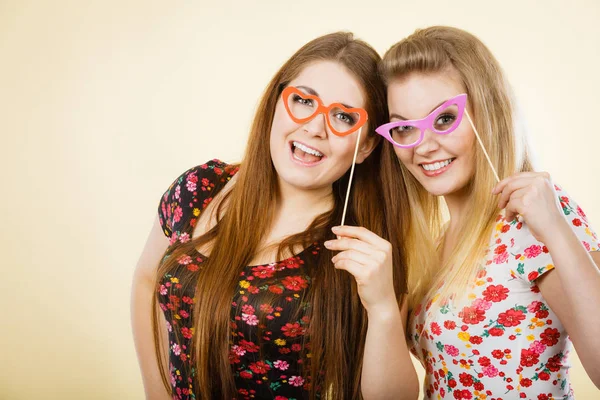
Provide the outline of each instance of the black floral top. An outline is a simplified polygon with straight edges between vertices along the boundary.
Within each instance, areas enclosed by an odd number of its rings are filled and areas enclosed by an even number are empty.
[[[308,311],[309,305],[301,300],[311,284],[307,269],[316,259],[321,246],[315,243],[293,257],[270,264],[246,267],[240,275],[238,292],[232,295],[230,352],[229,359],[235,379],[238,399],[270,399],[285,400],[307,398],[311,377],[301,375],[300,368],[310,357],[310,342],[305,337],[309,320]],[[193,288],[184,288],[180,282],[183,274],[198,275],[205,257],[193,248],[178,259],[179,268],[164,275],[158,288],[159,304],[166,318],[169,338],[169,370],[174,399],[196,399],[196,393],[191,375],[194,373],[192,342],[194,327],[192,320],[194,301]],[[214,196],[215,184],[231,179],[238,170],[221,161],[213,160],[202,165],[189,169],[174,181],[161,198],[159,209],[159,218],[165,234],[171,240],[167,253],[175,247],[190,240],[198,217]]]

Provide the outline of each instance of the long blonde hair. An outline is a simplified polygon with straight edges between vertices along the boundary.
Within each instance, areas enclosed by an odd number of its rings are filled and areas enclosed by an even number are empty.
[[[454,70],[460,78],[468,96],[467,106],[484,145],[501,179],[517,172],[532,170],[527,143],[517,127],[511,89],[498,62],[486,46],[474,35],[456,28],[441,26],[435,26],[416,31],[390,48],[384,56],[379,69],[387,84],[394,80],[403,78],[412,73],[433,74]],[[406,182],[409,198],[407,207],[402,207],[403,212],[409,213],[403,244],[397,243],[406,250],[409,268],[409,306],[413,308],[424,300],[443,301],[453,297],[459,300],[473,279],[489,242],[490,235],[500,211],[497,206],[497,198],[489,193],[497,182],[477,142],[476,146],[474,175],[468,186],[468,208],[477,212],[469,213],[457,234],[460,240],[440,269],[439,251],[443,236],[443,205],[441,198],[428,193],[402,163],[398,161],[391,144],[387,143],[382,152],[382,164],[390,164],[390,159],[396,159],[396,167],[384,173],[401,175]],[[441,288],[439,296],[432,297]],[[398,214],[398,220],[406,218]]]

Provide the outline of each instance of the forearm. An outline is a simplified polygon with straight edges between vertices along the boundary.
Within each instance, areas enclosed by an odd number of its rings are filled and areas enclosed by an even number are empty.
[[[545,243],[552,257],[555,267],[555,274],[557,274],[564,293],[564,299],[561,299],[568,308],[570,321],[567,330],[577,349],[581,360],[592,380],[599,386],[600,380],[600,349],[597,345],[597,339],[600,335],[600,315],[597,311],[600,306],[600,272],[595,262],[565,221],[564,225],[558,227],[550,239]]]
[[[377,399],[416,399],[419,392],[418,378],[411,359],[405,337],[405,330],[400,311],[397,306],[381,312],[370,314],[366,339],[361,383],[364,400]]]

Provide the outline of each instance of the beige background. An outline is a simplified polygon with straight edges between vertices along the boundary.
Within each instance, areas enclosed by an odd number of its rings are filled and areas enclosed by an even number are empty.
[[[0,301],[3,310],[0,334],[0,399],[143,399],[142,388],[130,331],[128,302],[132,271],[152,223],[158,198],[181,171],[215,157],[234,162],[241,157],[251,117],[260,95],[273,73],[300,45],[321,34],[340,29],[353,31],[382,51],[417,28],[439,23],[457,26],[475,33],[490,47],[505,68],[523,106],[541,168],[550,171],[582,205],[595,225],[600,226],[598,146],[598,93],[600,89],[600,6],[596,0],[562,1],[368,1],[198,1],[0,0],[0,95],[2,250]],[[572,380],[580,399],[600,398],[577,361]]]

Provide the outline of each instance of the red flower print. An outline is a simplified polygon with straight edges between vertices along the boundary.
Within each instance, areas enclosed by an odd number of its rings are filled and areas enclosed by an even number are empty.
[[[524,378],[520,380],[520,382],[521,386],[526,387],[530,387],[532,384],[533,383],[531,379],[527,378]]]
[[[252,342],[244,340],[240,340],[239,344],[245,351],[253,353],[254,352],[258,352],[259,348],[260,347],[256,344]]]
[[[542,343],[546,345],[547,346],[552,346],[558,343],[560,336],[560,335],[559,331],[555,328],[548,328],[543,332],[541,333],[540,338],[542,339]]]
[[[305,334],[304,333],[304,327],[303,329],[299,323],[290,324],[292,323],[286,323],[286,325],[281,328],[281,330],[285,336],[290,337],[294,337]]]
[[[528,274],[528,280],[530,281],[534,281],[539,275],[540,274],[536,271],[533,271]]]
[[[179,307],[180,301],[179,297],[178,297],[174,295],[170,295],[169,298],[169,302],[170,302],[172,306],[176,308]]]
[[[534,258],[541,254],[542,252],[542,247],[538,245],[532,245],[524,250],[524,252],[527,258]]]
[[[503,244],[499,246],[494,250],[495,254],[499,255],[505,252],[506,252],[507,246],[504,244]]]
[[[308,287],[307,280],[303,278],[300,276],[286,276],[281,282],[287,289],[295,291],[299,291]]]
[[[444,327],[449,330],[454,330],[456,327],[456,323],[453,321],[448,320],[444,322]]]
[[[578,227],[582,225],[582,223],[580,219],[576,218],[572,221],[572,222],[574,226],[577,226]]]
[[[471,336],[469,339],[469,340],[472,344],[476,344],[477,345],[482,343],[483,339],[479,336]]]
[[[303,263],[304,265],[304,261],[297,257],[293,257],[295,258],[290,258],[285,260],[280,263],[281,266],[288,269],[294,269],[299,268]]]
[[[550,378],[550,374],[549,374],[546,372],[540,372],[538,376],[540,380],[544,381],[548,381]]]
[[[258,278],[263,279],[272,277],[275,271],[273,267],[267,266],[260,266],[252,268],[252,274]]]
[[[474,383],[474,389],[478,391],[482,391],[484,390],[484,386],[482,382],[479,381]]]
[[[454,379],[452,379],[448,381],[448,386],[452,387],[450,388],[455,388],[457,384],[456,380]]]
[[[511,327],[518,326],[525,318],[523,311],[519,310],[510,309],[505,312],[499,314],[498,319],[498,323],[506,327]]]
[[[257,361],[259,362],[251,363],[249,367],[254,373],[260,374],[264,374],[268,372],[271,368],[269,365],[262,361]]]
[[[253,375],[251,371],[247,371],[245,370],[240,372],[240,377],[244,379],[250,379],[254,376]]]
[[[483,310],[479,310],[473,307],[466,307],[459,313],[459,317],[462,317],[462,321],[466,324],[477,324],[485,320],[485,313]]]
[[[459,375],[459,379],[463,386],[464,386],[468,387],[473,385],[473,377],[470,375],[466,373],[462,373]]]
[[[521,356],[520,365],[525,367],[529,367],[533,366],[539,362],[538,354],[532,351],[526,349],[522,349],[521,352]]]
[[[500,328],[496,327],[489,329],[488,333],[492,336],[498,337],[503,335],[504,334],[504,330]]]
[[[199,270],[199,266],[195,264],[189,264],[188,266],[187,264],[187,269],[192,272],[195,272]]]
[[[274,313],[273,312],[274,310],[272,306],[268,304],[263,304],[260,306],[260,310],[265,313],[268,314]]]
[[[435,335],[440,335],[442,332],[441,327],[436,322],[432,322],[434,323],[431,323],[431,332]]]
[[[279,294],[283,293],[283,289],[279,286],[274,285],[270,285],[268,290],[273,293],[275,294]]]
[[[504,233],[505,233],[509,231],[510,229],[510,225],[508,224],[506,224],[502,227],[501,232]]]
[[[455,390],[454,393],[454,398],[457,399],[472,399],[472,395],[470,391],[466,390]]]
[[[187,339],[191,339],[192,337],[193,332],[190,328],[184,327],[182,327],[181,330],[182,335]]]
[[[586,217],[586,215],[582,209],[578,206],[577,207],[577,214],[581,217],[585,219]]]
[[[548,400],[550,399],[547,394],[539,394],[538,396],[538,400]]]
[[[546,365],[546,367],[549,371],[554,372],[558,372],[562,366],[560,353],[559,355],[554,356],[549,359]]]
[[[482,293],[486,301],[499,302],[504,300],[508,297],[509,289],[501,285],[490,285]]]
[[[504,352],[503,352],[499,350],[495,350],[492,352],[492,356],[497,359],[502,359],[504,356]]]

